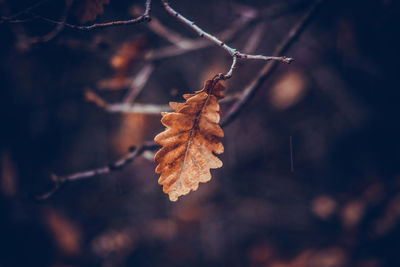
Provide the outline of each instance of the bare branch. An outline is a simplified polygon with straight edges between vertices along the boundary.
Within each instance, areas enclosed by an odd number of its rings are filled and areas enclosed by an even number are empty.
[[[146,104],[140,103],[134,103],[134,104],[126,102],[120,103],[109,103],[101,97],[91,90],[87,90],[85,94],[86,100],[93,103],[108,112],[113,113],[128,113],[149,114],[158,115],[162,112],[167,112],[172,110],[169,105]],[[219,102],[223,103],[227,103],[239,99],[241,96],[241,94],[234,94],[232,95],[228,95]]]
[[[242,109],[249,101],[254,95],[256,91],[260,88],[262,84],[273,72],[277,66],[277,61],[268,62],[253,80],[246,87],[243,91],[240,99],[235,103],[233,105],[225,117],[222,123],[222,126],[225,126],[232,122],[238,115]],[[286,52],[293,43],[306,27],[308,23],[316,12],[317,8],[324,0],[316,0],[314,3],[301,19],[296,23],[282,42],[278,46],[275,50],[274,55],[278,55]]]
[[[151,63],[146,63],[140,71],[136,74],[126,95],[124,98],[123,102],[126,103],[133,103],[138,95],[140,94],[152,73],[154,69],[154,65]]]
[[[162,112],[169,111],[170,107],[167,105],[144,104],[138,103],[133,104],[129,103],[118,103],[112,104],[107,102],[102,98],[94,92],[90,90],[87,90],[85,96],[87,101],[92,102],[99,107],[104,109],[108,112],[113,113],[130,113],[153,114],[159,114]]]
[[[210,47],[213,43],[203,38],[199,38],[194,40],[186,41],[178,45],[175,44],[149,52],[145,57],[146,60],[157,60],[172,57],[179,56],[189,52],[205,48]],[[235,21],[229,29],[225,30],[218,34],[223,41],[228,41],[235,37],[237,33],[244,29],[251,23],[261,18],[257,16],[246,16],[242,15],[239,19]]]
[[[285,57],[277,56],[250,55],[242,53],[236,49],[229,46],[225,43],[216,37],[208,33],[195,24],[195,22],[191,21],[182,15],[172,8],[166,0],[161,0],[166,11],[183,23],[187,25],[191,28],[196,32],[197,32],[199,36],[204,38],[216,44],[226,50],[233,59],[232,65],[227,74],[220,77],[223,79],[228,79],[232,77],[232,72],[235,67],[237,59],[249,59],[271,61],[269,60],[277,61],[285,63],[290,63],[294,59]]]
[[[152,31],[152,32],[156,34],[179,47],[185,49],[185,43],[189,43],[193,41],[192,40],[183,36],[179,33],[168,28],[161,23],[158,19],[153,16],[151,22],[145,25]],[[132,15],[137,16],[143,13],[143,9],[139,7],[134,7],[132,10]]]
[[[31,44],[43,42],[47,42],[53,39],[54,38],[64,29],[68,15],[69,12],[74,0],[70,0],[72,1],[66,1],[66,3],[61,19],[61,23],[56,25],[55,29],[43,36],[32,38],[29,40],[27,40],[27,43]]]
[[[24,20],[15,20],[16,18],[20,16],[28,13],[44,4],[50,0],[42,0],[25,9],[14,14],[9,16],[2,16],[0,22],[0,24],[7,21],[7,22],[16,23],[20,23],[27,22]]]
[[[259,45],[260,41],[261,43],[261,38],[263,33],[265,29],[265,22],[264,22],[257,24],[251,35],[248,39],[248,40],[244,46],[243,51],[248,54],[254,52]]]
[[[116,26],[127,25],[139,24],[140,23],[149,22],[151,19],[150,15],[151,9],[151,0],[146,0],[145,8],[145,12],[140,16],[136,18],[128,20],[113,21],[104,23],[97,23],[90,25],[85,26],[83,25],[75,25],[67,23],[64,23],[65,27],[66,27],[77,30],[88,31],[100,28],[104,28]],[[57,24],[62,24],[62,22],[53,20],[42,16],[37,14],[32,14],[34,17],[50,23]]]
[[[122,169],[145,151],[149,150],[153,150],[159,147],[155,142],[145,142],[144,144],[138,147],[132,147],[128,153],[113,163],[112,163],[107,166],[97,168],[76,173],[69,175],[62,176],[52,175],[52,180],[54,184],[53,188],[47,193],[37,197],[38,200],[44,200],[50,197],[59,190],[61,186],[67,182],[79,180],[89,178],[98,175],[110,173],[112,171],[118,170]]]

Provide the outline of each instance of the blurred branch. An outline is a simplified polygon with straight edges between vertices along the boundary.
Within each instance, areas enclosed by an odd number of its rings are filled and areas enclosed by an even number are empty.
[[[209,47],[214,44],[203,38],[192,39],[188,39],[184,37],[180,41],[179,42],[177,38],[173,44],[156,50],[150,51],[145,57],[146,60],[157,60],[172,57],[179,56],[189,52]],[[262,19],[259,13],[255,12],[245,12],[240,12],[239,18],[235,20],[231,27],[223,31],[218,34],[223,41],[228,41],[235,37],[237,34],[239,32],[255,21]],[[151,22],[148,27],[157,34],[159,34],[158,31],[154,31],[155,26],[150,27]]]
[[[109,103],[97,94],[91,90],[87,90],[85,94],[86,100],[93,103],[99,107],[110,113],[129,113],[150,114],[154,114],[158,115],[162,112],[167,112],[172,110],[169,105],[146,104],[140,103],[131,103],[127,102],[119,103]],[[220,103],[225,103],[233,101],[237,99],[242,95],[238,94],[235,94],[233,95],[229,95],[220,101]]]
[[[153,150],[159,147],[155,142],[145,142],[144,144],[138,147],[132,147],[128,153],[113,163],[103,167],[97,168],[76,173],[69,175],[62,176],[58,176],[54,174],[52,176],[52,180],[54,184],[53,188],[48,192],[40,196],[36,196],[38,200],[44,200],[50,197],[59,190],[61,186],[67,182],[79,180],[92,177],[97,175],[106,174],[116,170],[119,170],[123,168],[137,157],[141,155],[144,151],[149,150]]]
[[[184,49],[185,47],[185,43],[187,42],[191,42],[192,40],[183,36],[179,33],[170,29],[162,24],[158,19],[153,16],[151,22],[145,25],[152,31],[152,32],[158,35],[173,44]],[[143,13],[143,9],[140,7],[135,6],[132,10],[132,15],[137,16]]]
[[[228,79],[232,77],[232,73],[236,66],[237,59],[249,59],[269,61],[274,61],[286,63],[290,63],[294,59],[280,56],[273,56],[255,55],[251,55],[242,53],[236,49],[229,46],[222,41],[216,37],[208,33],[195,24],[195,22],[191,21],[182,15],[172,8],[166,0],[161,0],[166,11],[176,18],[180,21],[188,26],[198,33],[199,36],[204,38],[220,46],[227,51],[232,58],[232,64],[227,74],[222,74],[220,79]]]
[[[55,28],[50,32],[43,36],[32,38],[27,40],[27,43],[32,44],[42,42],[47,42],[53,39],[54,38],[64,29],[69,12],[74,0],[69,0],[71,1],[66,1],[66,3],[61,19],[61,23],[57,24]]]
[[[192,40],[184,41],[184,44],[180,43],[171,45],[152,51],[145,56],[145,60],[157,60],[165,58],[173,57],[177,56],[193,51],[201,49],[206,48],[212,45],[212,43],[202,38]],[[250,20],[246,21],[242,21],[236,25],[231,28],[224,31],[219,34],[222,40],[227,41],[234,37],[240,30],[247,26]]]
[[[1,16],[0,24],[5,22],[16,23],[23,23],[27,21],[28,20],[16,20],[16,18],[22,15],[30,13],[33,10],[39,7],[49,1],[50,0],[42,0],[25,9],[14,14],[9,16]]]
[[[64,24],[64,26],[73,29],[78,30],[89,31],[94,29],[111,27],[115,26],[128,25],[138,24],[140,23],[149,22],[151,19],[150,15],[151,9],[151,0],[146,0],[145,7],[146,7],[144,13],[140,16],[136,18],[128,20],[113,21],[104,23],[97,23],[90,25],[85,26],[83,25],[75,25],[58,21],[53,20],[34,13],[30,12],[35,18],[40,19],[49,23],[58,24]]]
[[[256,50],[259,45],[261,41],[261,38],[264,32],[266,24],[267,23],[263,22],[256,25],[252,33],[244,46],[243,51],[246,53],[252,53]]]
[[[243,91],[241,96],[239,100],[234,104],[228,112],[222,123],[223,126],[225,126],[232,122],[238,115],[243,108],[250,100],[261,86],[266,79],[273,73],[277,66],[277,61],[273,61],[267,63],[252,81],[246,87]],[[324,0],[316,0],[314,3],[301,19],[294,25],[285,38],[277,47],[275,50],[274,55],[278,55],[286,52],[288,49],[305,29],[308,23],[316,12],[318,6],[323,3]]]
[[[130,113],[153,114],[159,114],[162,112],[169,111],[170,107],[167,105],[145,104],[137,103],[132,104],[128,103],[118,103],[112,104],[107,102],[102,98],[94,92],[88,89],[85,94],[86,100],[95,104],[99,107],[104,109],[108,112],[113,113],[119,112],[126,113]]]
[[[146,63],[143,67],[136,75],[133,80],[127,93],[123,101],[125,103],[133,103],[137,97],[143,89],[149,78],[154,70],[154,65],[151,63]]]

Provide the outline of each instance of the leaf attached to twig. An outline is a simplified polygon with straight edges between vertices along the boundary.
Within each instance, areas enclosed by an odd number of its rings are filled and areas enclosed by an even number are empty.
[[[168,112],[162,113],[163,118],[161,122],[167,128],[154,138],[155,142],[163,147],[155,154],[155,160],[158,164],[155,172],[161,175],[158,181],[163,187],[163,191],[168,194],[171,201],[176,201],[179,196],[186,195],[192,190],[197,190],[200,182],[208,182],[211,178],[210,169],[219,168],[224,164],[213,153],[220,154],[225,150],[220,139],[224,136],[224,132],[218,124],[220,120],[220,107],[218,103],[219,99],[223,98],[224,86],[216,79],[206,81],[203,89],[193,94],[187,94],[183,95],[186,101],[185,103],[170,102],[170,106],[176,112]]]

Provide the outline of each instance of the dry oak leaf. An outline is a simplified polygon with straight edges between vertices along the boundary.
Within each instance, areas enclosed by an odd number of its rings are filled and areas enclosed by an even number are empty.
[[[187,103],[169,102],[170,106],[176,112],[165,112],[161,114],[163,117],[161,122],[167,128],[154,138],[155,142],[163,147],[155,154],[155,160],[158,164],[155,172],[161,175],[157,183],[163,185],[163,191],[168,194],[171,201],[176,201],[180,196],[188,194],[192,190],[197,190],[200,182],[208,182],[211,178],[210,169],[220,168],[223,164],[221,160],[216,157],[214,153],[219,154],[223,153],[224,147],[220,139],[224,136],[224,132],[218,124],[220,120],[220,107],[218,103],[219,99],[223,98],[224,86],[215,79],[206,81],[203,89],[193,94],[187,94],[183,95]]]
[[[73,8],[74,12],[73,12],[75,16],[80,23],[86,23],[92,21],[94,21],[98,15],[103,14],[104,10],[102,5],[109,4],[110,0],[81,0],[75,2]]]

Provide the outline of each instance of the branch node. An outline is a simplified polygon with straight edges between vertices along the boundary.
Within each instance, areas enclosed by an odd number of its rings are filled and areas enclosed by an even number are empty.
[[[149,16],[151,15],[143,15],[143,22],[145,22],[146,23],[151,21],[153,19]]]
[[[283,62],[289,64],[294,61],[294,59],[289,57],[285,57],[285,55],[282,59]]]

